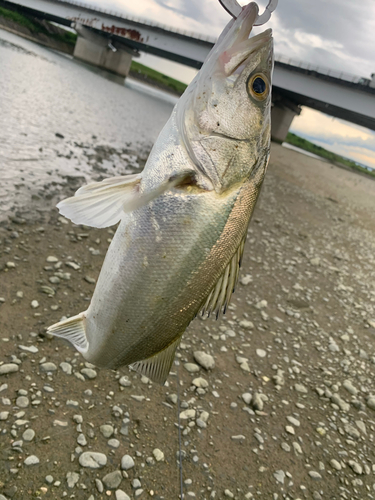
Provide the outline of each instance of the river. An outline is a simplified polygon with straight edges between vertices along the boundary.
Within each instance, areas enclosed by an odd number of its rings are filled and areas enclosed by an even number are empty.
[[[133,172],[142,168],[151,147],[169,116],[178,98],[144,85],[132,79],[123,80],[100,70],[96,70],[83,63],[0,29],[0,208],[0,222],[10,215],[31,218],[43,211],[51,210],[60,196],[79,187],[83,183],[92,179],[98,180],[114,174],[119,175]]]

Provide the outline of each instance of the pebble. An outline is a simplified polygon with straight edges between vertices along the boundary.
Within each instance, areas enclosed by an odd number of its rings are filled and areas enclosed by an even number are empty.
[[[35,432],[33,429],[29,428],[30,429],[26,429],[22,435],[22,439],[27,442],[29,442],[33,440],[35,436]]]
[[[16,400],[16,406],[18,406],[20,408],[27,408],[29,405],[29,399],[25,396],[19,396]]]
[[[231,439],[234,441],[241,441],[241,442],[245,440],[245,436],[243,435],[233,435],[235,436],[231,436]]]
[[[113,435],[114,431],[114,430],[113,426],[106,424],[100,426],[100,431],[105,438],[109,438]]]
[[[134,467],[135,464],[133,458],[128,455],[124,455],[121,460],[121,469],[124,470],[128,470]]]
[[[363,473],[363,469],[362,466],[353,460],[349,460],[348,463],[349,465],[356,474],[360,475]]]
[[[349,380],[345,380],[342,385],[349,393],[353,395],[357,395],[358,391],[352,384]]]
[[[43,372],[54,372],[57,370],[57,366],[54,363],[50,362],[46,362],[41,364],[40,365],[40,371]]]
[[[9,412],[7,411],[4,411],[0,412],[0,421],[4,421],[8,419],[9,415]]]
[[[180,413],[180,419],[183,420],[190,419],[194,419],[196,415],[196,410],[192,409],[188,409],[183,411]]]
[[[239,322],[239,326],[242,328],[247,329],[245,330],[250,330],[254,329],[254,323],[248,320],[242,320]]]
[[[122,475],[120,470],[117,470],[110,473],[103,477],[102,481],[106,488],[110,490],[117,489],[121,483],[122,479]]]
[[[284,484],[285,478],[285,472],[282,470],[278,470],[272,475],[275,477],[276,481],[282,484]]]
[[[375,396],[370,396],[367,400],[367,406],[371,409],[375,410]],[[0,368],[0,375],[1,373],[1,366]]]
[[[0,375],[3,375],[7,374],[17,372],[19,369],[18,365],[14,363],[7,363],[9,364],[4,364],[0,366]]]
[[[267,352],[265,350],[261,349],[256,349],[256,353],[259,357],[264,358],[267,354]]]
[[[252,405],[255,410],[262,411],[264,407],[264,403],[262,399],[259,394],[255,392],[252,399]]]
[[[330,461],[330,465],[335,469],[337,470],[341,470],[342,468],[341,464],[336,460],[335,459],[331,459]]]
[[[213,369],[215,366],[215,362],[213,356],[206,353],[202,351],[195,351],[193,354],[195,361],[201,366],[205,369],[208,370]]]
[[[193,385],[198,388],[207,388],[209,384],[208,383],[204,378],[200,377],[199,378],[195,378],[192,382]]]
[[[60,260],[57,257],[53,256],[48,256],[46,260],[49,263],[56,263]]]
[[[90,368],[83,368],[83,369],[79,371],[86,377],[84,378],[91,379],[95,379],[97,376],[97,372],[94,370]]]
[[[78,473],[74,472],[68,472],[66,475],[67,485],[68,483],[68,488],[74,488],[74,487],[77,483],[79,480],[80,476]]]
[[[251,405],[250,404],[252,400],[252,395],[249,393],[245,393],[241,396],[243,400],[247,405]]]
[[[69,363],[65,362],[61,362],[59,366],[65,374],[70,375],[72,374],[72,367]]]
[[[303,394],[307,394],[308,391],[306,387],[302,384],[297,383],[294,387],[296,391]]]
[[[200,369],[198,365],[194,363],[186,363],[185,362],[184,367],[189,373],[195,373],[199,371]]]
[[[155,459],[157,462],[165,460],[164,459],[164,454],[160,449],[156,448],[153,451],[153,455]]]
[[[31,302],[31,306],[34,310],[35,309],[39,307],[39,302],[36,300],[32,300]]]
[[[116,500],[131,500],[129,496],[122,490],[116,490],[115,492],[115,496]]]
[[[240,279],[240,283],[245,286],[246,286],[252,282],[253,280],[252,281],[252,276],[249,274],[246,275]]]
[[[32,353],[34,354],[38,352],[38,348],[35,346],[28,346],[18,345],[19,349],[26,352]]]
[[[38,457],[34,455],[30,455],[24,460],[24,464],[27,466],[29,466],[36,465],[40,463],[40,461]]]
[[[109,442],[106,444],[112,448],[117,449],[120,445],[120,441],[114,438],[111,439],[107,441]]]
[[[81,466],[87,468],[96,469],[101,468],[105,466],[107,462],[107,458],[105,454],[98,452],[88,451],[82,453],[79,458],[79,462]]]
[[[286,417],[289,422],[293,425],[297,427],[298,427],[300,426],[300,422],[295,418],[291,416],[288,416]]]
[[[311,478],[315,480],[319,480],[322,479],[321,473],[320,475],[318,472],[314,471],[309,471],[308,473]]]

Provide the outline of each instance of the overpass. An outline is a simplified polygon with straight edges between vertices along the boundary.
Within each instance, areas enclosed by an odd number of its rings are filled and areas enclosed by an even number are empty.
[[[3,5],[31,16],[48,20],[70,27],[74,26],[79,35],[74,52],[75,57],[125,76],[129,71],[132,57],[141,52],[146,52],[199,69],[216,40],[181,31],[148,21],[133,18],[71,0],[15,0],[11,2],[2,0]],[[274,140],[281,142],[285,139],[293,118],[301,112],[301,106],[307,106],[338,118],[375,130],[375,79],[366,79],[302,63],[280,57],[276,58],[273,79],[272,135]]]

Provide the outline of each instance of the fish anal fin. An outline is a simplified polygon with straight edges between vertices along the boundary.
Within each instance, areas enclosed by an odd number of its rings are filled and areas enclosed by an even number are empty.
[[[71,342],[77,350],[83,354],[87,352],[89,346],[88,341],[86,336],[85,325],[86,314],[84,312],[55,324],[47,328],[47,333],[51,334],[55,336],[61,337]]]
[[[165,349],[153,356],[144,360],[136,362],[130,365],[131,368],[152,380],[152,381],[163,385],[167,378],[174,360],[176,350],[181,340],[181,335],[176,340]]]
[[[210,292],[202,310],[202,315],[207,314],[209,317],[212,312],[215,312],[217,318],[225,312],[231,298],[231,296],[237,283],[246,237],[245,235],[236,251],[234,253],[232,257],[216,284]]]

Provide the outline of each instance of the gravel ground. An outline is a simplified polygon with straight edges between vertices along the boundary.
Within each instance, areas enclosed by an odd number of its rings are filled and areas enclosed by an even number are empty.
[[[116,371],[100,370],[88,363],[64,340],[45,337],[45,329],[64,315],[73,315],[87,308],[113,231],[75,226],[60,217],[54,209],[35,222],[15,216],[0,227],[0,499],[70,498],[91,500],[110,497],[119,500],[138,498],[177,499],[180,494],[177,393],[180,397],[183,498],[212,499],[375,499],[375,393],[374,382],[375,360],[375,181],[273,144],[271,164],[249,231],[240,281],[226,316],[220,321],[195,319],[185,334],[166,385],[162,388],[126,368]]]

